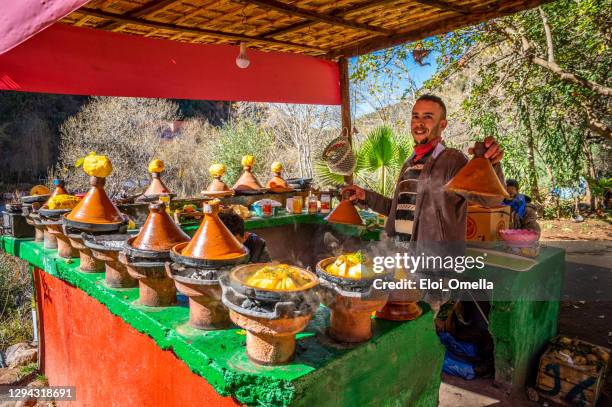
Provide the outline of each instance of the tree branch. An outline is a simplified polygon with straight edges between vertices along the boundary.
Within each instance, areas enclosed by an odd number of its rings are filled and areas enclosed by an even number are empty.
[[[592,132],[610,140],[612,140],[612,129],[604,123],[599,119],[591,106],[586,103],[581,103],[587,115],[587,126]]]
[[[573,73],[567,71],[562,68],[555,62],[551,62],[535,55],[534,52],[534,46],[524,35],[508,27],[504,27],[504,31],[512,36],[516,38],[517,36],[521,43],[522,51],[523,56],[532,63],[544,68],[553,73],[560,79],[565,82],[571,83],[582,86],[602,96],[612,96],[612,88],[587,79]]]
[[[587,79],[573,73],[565,71],[557,64],[553,62],[552,63],[532,54],[529,58],[533,63],[542,67],[554,73],[563,81],[582,86],[602,96],[612,96],[612,88]]]
[[[553,42],[551,30],[550,26],[548,22],[548,19],[542,7],[538,7],[542,20],[547,44],[548,62],[555,63],[554,52]]]

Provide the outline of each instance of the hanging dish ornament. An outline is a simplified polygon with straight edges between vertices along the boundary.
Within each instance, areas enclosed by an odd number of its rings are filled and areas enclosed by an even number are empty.
[[[332,140],[325,148],[322,155],[322,159],[327,165],[330,171],[339,175],[350,176],[352,175],[356,166],[356,161],[348,135],[348,129],[345,128],[342,135]]]
[[[416,63],[420,66],[426,66],[431,64],[429,63],[424,63],[423,60],[430,54],[431,50],[427,49],[423,49],[422,43],[418,43],[415,47],[412,53],[414,59]]]

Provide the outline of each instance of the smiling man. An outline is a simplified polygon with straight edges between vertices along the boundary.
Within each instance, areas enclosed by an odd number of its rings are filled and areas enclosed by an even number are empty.
[[[438,97],[433,95],[423,95],[417,99],[412,111],[411,130],[415,145],[413,155],[405,162],[398,179],[393,198],[389,198],[355,185],[348,186],[343,190],[352,192],[351,199],[359,202],[388,217],[385,229],[387,235],[394,236],[400,241],[432,241],[439,242],[464,241],[466,233],[467,199],[485,206],[493,206],[501,203],[501,198],[486,198],[465,194],[461,195],[447,190],[443,187],[469,160],[460,150],[445,147],[442,138],[442,133],[447,124],[445,103]],[[490,159],[498,176],[503,184],[503,176],[499,162],[503,156],[503,152],[492,137],[485,140],[486,150],[485,157]]]

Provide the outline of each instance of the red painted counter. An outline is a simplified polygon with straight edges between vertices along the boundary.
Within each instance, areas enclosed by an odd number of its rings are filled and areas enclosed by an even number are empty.
[[[79,289],[34,267],[34,275],[41,330],[41,367],[48,379],[51,386],[75,386],[78,406],[234,406],[241,405],[229,397],[222,397],[201,377],[191,372],[187,366],[170,351],[161,349],[151,338],[138,332],[119,318],[111,314],[106,307]],[[129,382],[131,387],[138,387],[139,391],[124,391],[124,383]],[[74,407],[74,402],[65,401],[58,404]],[[99,386],[90,386],[93,381],[99,382]]]

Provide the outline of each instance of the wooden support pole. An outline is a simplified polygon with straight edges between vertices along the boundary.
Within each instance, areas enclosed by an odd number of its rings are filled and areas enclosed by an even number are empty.
[[[351,114],[350,91],[349,62],[347,58],[342,57],[338,60],[340,75],[341,108],[341,119],[342,133],[347,135],[350,143],[352,144],[352,127]],[[353,175],[349,176],[345,176],[345,181],[348,185],[353,183]]]

